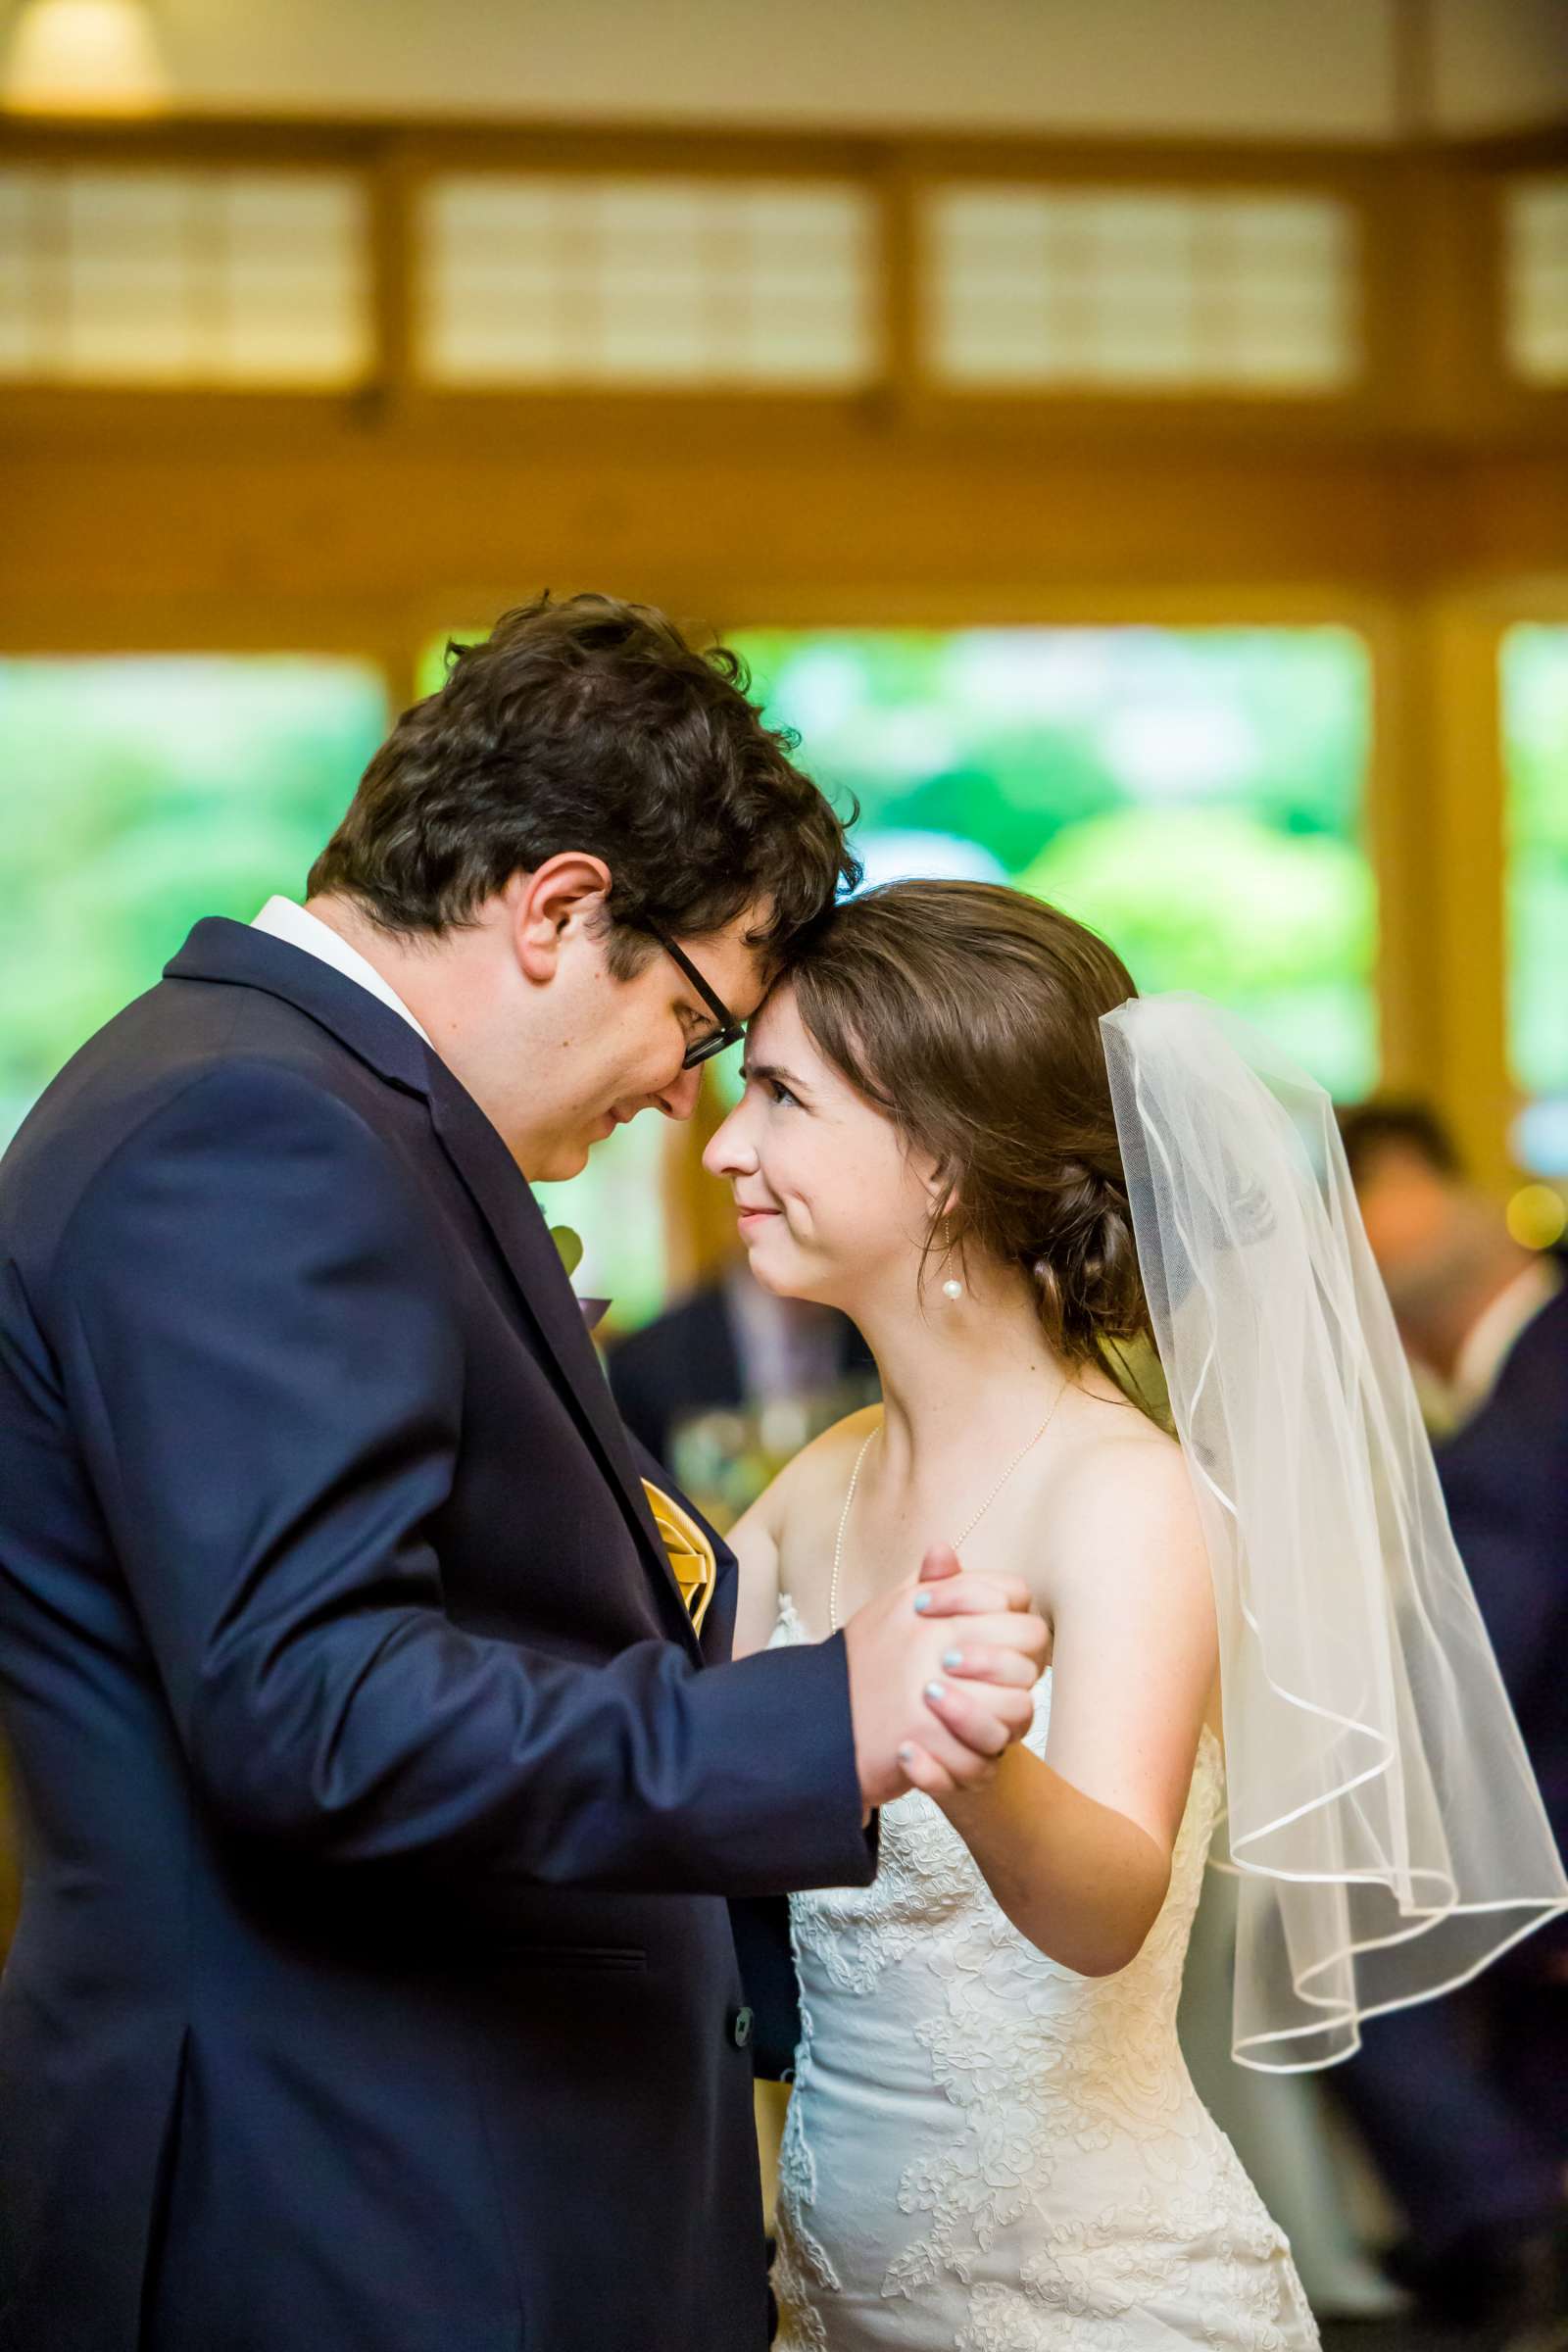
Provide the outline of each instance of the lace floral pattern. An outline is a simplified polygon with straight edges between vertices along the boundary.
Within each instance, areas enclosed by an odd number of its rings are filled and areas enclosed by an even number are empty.
[[[1189,2081],[1174,2034],[1183,1960],[1224,1783],[1219,1747],[1204,1733],[1164,1907],[1138,1959],[1112,1979],[1086,1980],[1038,1953],[1002,1914],[958,1836],[932,1802],[913,1792],[883,1811],[879,1877],[870,1888],[821,1890],[791,1899],[792,1928],[803,1993],[803,2032],[780,2166],[778,2290],[784,2315],[778,2352],[1128,2352],[1183,2340],[1258,2352],[1300,2352],[1318,2340],[1284,2241]],[[1043,1751],[1049,1719],[1050,1674],[1040,1683],[1030,1747]],[[793,1602],[784,1598],[775,1642],[806,1639]]]

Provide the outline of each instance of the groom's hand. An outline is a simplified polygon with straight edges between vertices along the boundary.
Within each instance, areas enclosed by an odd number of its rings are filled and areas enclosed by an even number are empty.
[[[992,1776],[1001,1753],[1030,1727],[1034,1686],[1050,1652],[1050,1632],[1020,1579],[963,1573],[951,1549],[941,1545],[928,1554],[920,1576],[868,1603],[846,1626],[855,1744],[862,1796],[869,1807],[880,1806],[916,1785],[942,1793],[978,1785]]]

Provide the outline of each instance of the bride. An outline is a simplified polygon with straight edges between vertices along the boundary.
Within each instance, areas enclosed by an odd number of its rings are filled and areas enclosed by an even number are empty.
[[[1354,2047],[1356,2016],[1456,1980],[1562,1902],[1564,1882],[1469,1595],[1426,1489],[1432,1465],[1401,1412],[1391,1327],[1372,1335],[1380,1389],[1347,1369],[1345,1300],[1324,1343],[1345,1236],[1340,1196],[1308,1159],[1276,1176],[1278,1102],[1199,1004],[1136,997],[1112,950],[1051,906],[989,885],[908,882],[841,906],[751,1026],[744,1097],[706,1153],[731,1184],[753,1271],[766,1288],[844,1308],[874,1349],[884,1399],[808,1447],[741,1522],[738,1650],[828,1638],[886,1585],[965,1566],[1023,1574],[1054,1636],[1030,1733],[982,1787],[960,1791],[920,1748],[903,1757],[910,1791],[884,1810],[876,1884],[791,1898],[803,2015],[777,2208],[782,2352],[1098,2352],[1191,2343],[1292,2352],[1318,2339],[1287,2247],[1186,2074],[1174,2028],[1184,1954],[1209,1842],[1225,1807],[1244,1890],[1237,2031],[1251,2063],[1315,2064]],[[1337,1418],[1377,1425],[1365,1531],[1332,1515],[1347,1477]],[[1467,1814],[1446,1736],[1461,1694],[1476,1762],[1506,1786]],[[1152,1417],[1129,1369],[1153,1335],[1182,1443]],[[1327,1181],[1331,1212],[1312,1252],[1298,1224]],[[1321,1446],[1308,1488],[1289,1468],[1307,1425]],[[1451,1947],[1420,1974],[1405,1956],[1424,1931]],[[951,1683],[999,1663],[953,1650],[943,1661]],[[1355,1261],[1361,1313],[1380,1311]]]

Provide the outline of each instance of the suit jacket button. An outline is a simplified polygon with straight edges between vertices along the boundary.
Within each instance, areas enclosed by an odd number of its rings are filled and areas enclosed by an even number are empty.
[[[731,2012],[730,2021],[730,2034],[736,2048],[746,2048],[752,2039],[754,2024],[754,2014],[751,2008],[743,2005]]]

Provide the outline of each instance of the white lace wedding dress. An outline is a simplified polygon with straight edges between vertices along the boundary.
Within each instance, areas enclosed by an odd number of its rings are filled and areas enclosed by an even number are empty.
[[[781,2158],[775,2282],[783,2312],[778,2352],[1166,2352],[1181,2344],[1297,2352],[1318,2338],[1288,2250],[1227,2141],[1198,2099],[1176,2042],[1175,2018],[1186,1946],[1224,1783],[1220,1748],[1205,1730],[1162,1912],[1137,1960],[1113,1978],[1087,1980],[1042,1956],[1006,1920],[940,1808],[915,1791],[882,1811],[880,1870],[871,1887],[809,1892],[790,1900],[804,2026]],[[1030,1747],[1043,1751],[1050,1705],[1050,1673],[1038,1685]],[[784,1598],[773,1643],[806,1640],[794,1603]]]

